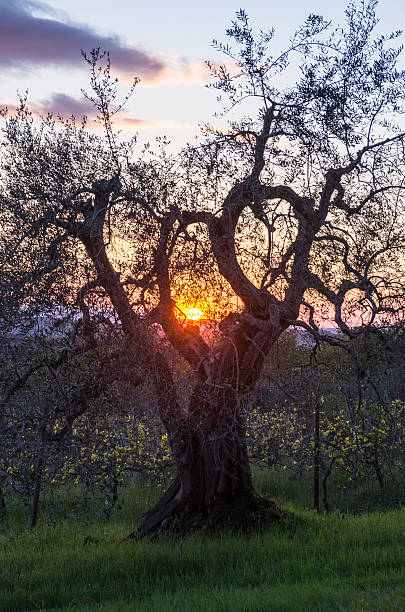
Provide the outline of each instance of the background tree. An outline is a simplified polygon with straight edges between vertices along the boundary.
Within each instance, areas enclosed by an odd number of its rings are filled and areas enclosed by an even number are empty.
[[[117,327],[130,371],[151,378],[178,472],[159,504],[149,511],[139,530],[142,535],[170,522],[218,524],[234,522],[240,526],[256,524],[281,516],[275,504],[258,496],[253,489],[245,441],[246,413],[241,398],[259,379],[266,356],[291,323],[305,328],[316,338],[343,347],[359,364],[354,339],[365,331],[391,324],[403,312],[404,186],[404,134],[398,125],[404,105],[404,74],[397,66],[401,48],[391,46],[399,34],[374,38],[376,1],[351,3],[346,12],[346,27],[333,29],[322,17],[311,15],[281,54],[272,54],[273,30],[255,37],[243,10],[227,33],[237,47],[218,45],[237,68],[232,77],[224,66],[209,65],[226,112],[234,119],[226,134],[208,125],[198,146],[188,146],[177,156],[169,155],[163,138],[154,154],[147,148],[136,160],[133,155],[134,142],[120,143],[111,126],[116,92],[109,65],[96,49],[87,57],[91,70],[92,98],[105,129],[106,139],[91,134],[72,120],[59,123],[47,116],[38,128],[23,101],[19,114],[7,120],[3,144],[2,231],[3,325],[12,329],[17,319],[57,305],[72,314],[81,311],[81,327],[95,343],[100,342],[100,326],[108,321]],[[180,316],[176,304],[188,296],[203,299],[221,317],[218,333],[209,336]],[[187,393],[179,390],[169,356],[157,331],[157,323],[189,368]],[[321,325],[325,320],[339,328],[341,335],[326,334]],[[236,309],[236,297],[244,306]]]

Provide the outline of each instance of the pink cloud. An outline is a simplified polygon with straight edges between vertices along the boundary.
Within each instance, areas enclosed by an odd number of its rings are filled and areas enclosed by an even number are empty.
[[[203,60],[189,60],[181,55],[171,56],[163,55],[159,55],[165,67],[157,77],[153,77],[143,84],[149,87],[157,85],[167,86],[178,85],[205,85],[209,80],[209,73]]]

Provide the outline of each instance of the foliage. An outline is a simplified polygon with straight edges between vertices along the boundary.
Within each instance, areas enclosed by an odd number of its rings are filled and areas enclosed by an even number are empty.
[[[340,474],[342,485],[350,490],[352,482],[359,483],[376,478],[382,488],[387,480],[401,482],[405,462],[405,454],[403,442],[405,438],[405,402],[393,401],[387,412],[384,406],[372,405],[363,405],[354,414],[354,421],[350,420],[345,409],[336,405],[334,396],[322,398],[320,426],[321,454],[324,474],[331,465]],[[284,407],[280,408],[276,406],[264,411],[257,408],[250,413],[248,425],[248,445],[252,458],[269,466],[275,466],[290,471],[300,478],[304,472],[312,471],[314,463],[314,411],[305,412],[305,406]]]
[[[33,505],[32,525],[36,523],[40,490],[58,487],[68,482],[83,483],[90,490],[98,489],[104,496],[104,510],[108,515],[117,501],[119,488],[128,477],[137,477],[159,483],[169,464],[167,433],[157,434],[161,429],[159,422],[153,415],[153,404],[146,382],[142,386],[136,377],[125,380],[122,374],[120,360],[116,358],[114,347],[104,334],[99,350],[85,353],[68,349],[60,359],[61,342],[37,337],[14,348],[12,355],[6,355],[2,367],[5,396],[7,392],[6,378],[10,370],[17,373],[17,380],[24,379],[24,368],[30,376],[13,391],[6,403],[7,409],[2,416],[2,452],[0,458],[0,481],[20,496],[27,503]],[[101,366],[104,378],[98,377]]]
[[[327,509],[333,508],[360,510],[363,506],[350,499],[362,482],[378,483],[382,495],[390,499],[390,487],[398,488],[388,505],[401,503],[402,474],[405,461],[403,442],[405,435],[405,400],[396,399],[399,387],[393,385],[403,368],[401,349],[402,337],[391,330],[388,344],[385,335],[380,343],[374,338],[358,347],[362,363],[367,364],[371,385],[363,378],[359,405],[357,370],[346,354],[335,347],[325,346],[318,351],[316,361],[310,364],[313,352],[310,346],[297,342],[298,336],[293,330],[282,340],[265,369],[265,378],[247,400],[247,424],[246,441],[250,459],[253,463],[282,470],[311,488],[307,478],[314,468],[314,413],[317,406],[320,413],[320,438],[321,478],[325,480],[324,503]],[[125,487],[135,479],[161,487],[173,476],[174,464],[168,438],[152,409],[153,394],[149,384],[132,387],[108,380],[107,395],[90,396],[86,411],[76,418],[69,432],[58,438],[64,422],[63,411],[77,395],[70,396],[72,389],[80,389],[82,399],[88,374],[94,392],[94,361],[79,354],[54,369],[44,367],[44,353],[51,365],[52,343],[46,342],[41,352],[36,341],[36,358],[41,367],[28,384],[22,387],[9,403],[3,436],[3,453],[0,459],[0,472],[5,503],[12,499],[11,490],[30,506],[35,496],[35,485],[39,478],[42,498],[68,485],[84,487],[83,508],[90,494],[100,492],[102,501],[101,511],[108,516],[125,495]],[[334,500],[330,490],[337,478],[348,498]],[[32,362],[25,344],[20,359]],[[114,352],[104,336],[104,351],[111,356]],[[177,362],[178,376],[184,377],[183,365]],[[55,394],[55,379],[61,385],[59,397]],[[44,418],[49,438],[43,438]],[[37,468],[39,457],[42,463],[40,475]],[[383,395],[386,403],[377,403]]]

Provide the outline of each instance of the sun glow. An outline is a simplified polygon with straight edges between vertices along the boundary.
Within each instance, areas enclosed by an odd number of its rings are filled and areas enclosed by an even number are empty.
[[[204,316],[204,312],[197,308],[187,308],[189,309],[184,309],[183,312],[187,319],[193,321],[197,321],[203,318]]]

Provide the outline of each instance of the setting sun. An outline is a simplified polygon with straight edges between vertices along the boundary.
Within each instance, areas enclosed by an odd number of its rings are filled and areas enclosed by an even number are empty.
[[[183,311],[185,315],[188,320],[196,321],[201,319],[204,315],[204,312],[197,308],[188,308],[190,309],[186,309]]]

